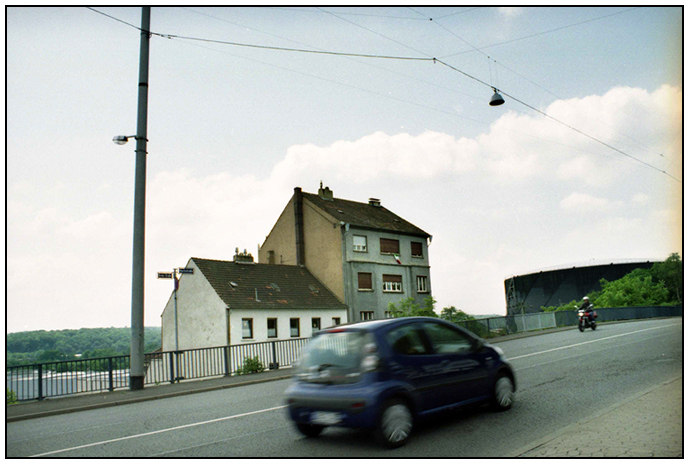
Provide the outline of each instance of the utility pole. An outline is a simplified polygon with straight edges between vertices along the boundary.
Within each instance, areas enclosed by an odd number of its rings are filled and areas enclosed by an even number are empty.
[[[140,49],[140,60],[138,94],[138,112],[136,142],[136,163],[135,186],[133,239],[132,295],[131,322],[130,385],[130,390],[140,390],[144,388],[144,278],[145,256],[145,207],[146,185],[147,139],[147,114],[150,25],[150,7],[142,7],[142,15]]]

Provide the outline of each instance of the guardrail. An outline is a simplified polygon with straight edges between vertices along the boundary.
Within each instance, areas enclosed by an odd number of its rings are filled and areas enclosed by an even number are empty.
[[[145,354],[145,385],[179,382],[183,380],[235,375],[248,358],[258,358],[266,368],[275,369],[291,365],[300,355],[310,338],[293,339],[167,352],[157,352]],[[6,388],[18,401],[42,399],[52,397],[84,393],[110,391],[129,387],[129,355],[34,364],[6,367]],[[462,321],[456,323],[483,338],[489,338],[524,332],[567,326],[577,325],[577,315],[573,310],[564,312],[538,313]],[[622,320],[682,316],[682,306],[667,307],[597,308],[598,322]]]

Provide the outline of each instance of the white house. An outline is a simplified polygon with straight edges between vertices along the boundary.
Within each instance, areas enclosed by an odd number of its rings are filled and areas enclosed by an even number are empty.
[[[178,290],[172,294],[162,314],[162,350],[167,351],[222,346],[311,336],[313,331],[347,322],[348,307],[304,267],[289,265],[256,264],[251,255],[237,253],[232,261],[227,261],[191,258],[186,267],[194,270],[193,274],[180,275]]]

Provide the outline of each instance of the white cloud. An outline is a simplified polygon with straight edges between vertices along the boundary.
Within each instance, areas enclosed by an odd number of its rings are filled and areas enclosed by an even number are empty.
[[[380,132],[365,136],[355,141],[337,141],[326,147],[319,147],[313,144],[293,146],[288,149],[285,159],[276,166],[272,174],[272,179],[299,178],[304,173],[321,173],[322,176],[349,182],[360,183],[383,178],[400,178],[429,179],[447,172],[458,173],[472,171],[477,166],[478,145],[475,141],[464,139],[456,139],[451,135],[430,131],[415,136],[405,133],[390,135]]]
[[[565,210],[570,212],[594,214],[603,214],[608,212],[612,207],[612,203],[607,199],[593,196],[588,194],[575,192],[564,199],[560,201],[560,207]]]

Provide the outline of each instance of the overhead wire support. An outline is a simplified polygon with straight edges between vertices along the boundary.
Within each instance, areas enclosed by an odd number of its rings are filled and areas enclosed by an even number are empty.
[[[171,39],[178,39],[198,41],[243,47],[270,50],[305,53],[328,55],[367,58],[416,61],[432,61],[434,58],[424,57],[411,57],[354,53],[301,49],[251,44],[233,42],[210,39],[206,39],[174,35],[169,35],[155,34]]]

